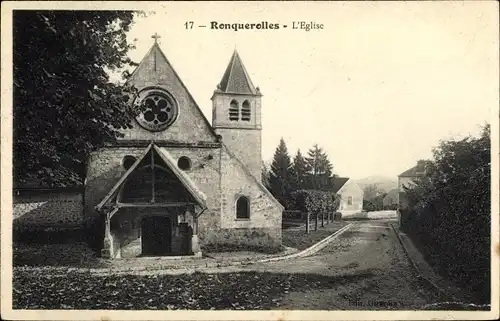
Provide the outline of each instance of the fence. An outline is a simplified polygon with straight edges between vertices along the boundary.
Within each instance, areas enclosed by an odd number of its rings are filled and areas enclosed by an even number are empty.
[[[283,221],[294,221],[298,222],[302,224],[305,223],[305,229],[306,233],[309,233],[311,229],[311,226],[314,226],[314,230],[317,230],[319,226],[323,227],[333,221],[342,219],[342,214],[338,212],[323,213],[306,213],[301,211],[295,210],[285,210],[283,213]]]

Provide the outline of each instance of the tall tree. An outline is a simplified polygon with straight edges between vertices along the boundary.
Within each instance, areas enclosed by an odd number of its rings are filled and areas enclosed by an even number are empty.
[[[292,182],[291,170],[292,166],[291,159],[288,152],[285,142],[282,137],[278,146],[275,151],[271,167],[269,178],[269,183],[272,193],[282,204],[286,204],[286,200],[290,193],[292,188],[291,184]]]
[[[307,189],[307,181],[308,177],[309,169],[308,163],[306,161],[303,157],[299,149],[293,161],[294,186],[293,186],[295,190]]]
[[[118,71],[134,64],[126,55],[133,46],[127,42],[126,35],[136,14],[130,11],[29,11],[17,10],[13,16],[13,60],[14,64],[13,113],[14,136],[13,157],[15,182],[22,183],[30,177],[52,186],[64,186],[82,183],[85,175],[85,161],[91,151],[120,136],[119,129],[130,126],[132,118],[137,113],[128,102],[132,89],[111,83],[107,71]]]
[[[328,189],[332,187],[333,166],[329,160],[327,154],[316,143],[308,152],[308,156],[306,157],[306,161],[308,165],[309,171],[309,188],[314,189],[324,190]]]

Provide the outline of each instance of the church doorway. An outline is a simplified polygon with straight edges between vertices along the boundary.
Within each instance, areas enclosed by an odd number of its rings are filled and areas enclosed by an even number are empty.
[[[141,224],[141,248],[143,256],[158,256],[167,255],[172,252],[172,222],[168,217],[160,216],[148,216],[143,218]]]

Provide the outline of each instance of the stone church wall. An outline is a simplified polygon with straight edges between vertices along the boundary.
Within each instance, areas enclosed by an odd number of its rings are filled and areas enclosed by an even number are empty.
[[[216,130],[223,136],[223,142],[240,161],[245,164],[250,171],[256,178],[260,179],[262,170],[261,147],[261,130],[250,129],[225,128]]]
[[[100,215],[93,209],[106,195],[124,174],[126,171],[122,164],[123,158],[127,155],[131,155],[140,158],[146,147],[117,147],[115,148],[104,148],[92,155],[90,159],[87,175],[85,194],[86,205],[85,209],[86,213],[89,217],[94,217]],[[219,149],[217,148],[161,147],[170,153],[175,160],[182,156],[187,156],[191,162],[191,168],[185,172],[194,182],[207,196],[207,204],[210,209],[220,207],[220,162]]]
[[[204,116],[196,106],[195,102],[176,74],[172,67],[167,61],[165,57],[158,47],[154,46],[149,54],[144,59],[135,71],[129,81],[132,84],[139,90],[149,87],[155,87],[164,89],[173,94],[179,109],[179,114],[177,119],[167,130],[158,132],[151,132],[144,129],[135,122],[132,129],[124,131],[125,136],[121,139],[128,140],[133,139],[160,140],[171,140],[190,143],[202,141],[209,142],[215,142],[215,137],[209,125]]]
[[[92,154],[89,159],[85,187],[85,214],[90,222],[99,218],[99,213],[93,209],[108,193],[123,175],[126,171],[122,164],[124,156],[128,155],[140,157],[144,151],[146,147],[119,147],[115,148],[104,148]]]
[[[220,220],[220,225],[217,231],[207,230],[200,231],[200,238],[202,242],[202,246],[209,247],[246,247],[259,248],[271,250],[278,250],[281,246],[281,230],[282,208],[261,189],[256,182],[244,168],[242,164],[224,151],[222,151],[221,170],[222,190]],[[239,196],[246,196],[250,201],[250,219],[242,219],[236,218],[236,201]]]
[[[83,193],[78,191],[72,192],[57,191],[20,191],[18,195],[14,195],[13,200],[13,208],[14,228],[19,230],[28,229],[51,228],[58,229],[78,229],[84,227],[83,202]]]
[[[199,230],[212,230],[217,229],[220,225],[220,187],[221,181],[220,174],[221,170],[220,155],[220,148],[166,148],[175,160],[183,156],[187,156],[191,161],[191,169],[185,172],[190,178],[207,197],[206,204],[208,208],[199,218]]]
[[[103,237],[103,226],[100,225],[100,214],[94,210],[94,207],[105,197],[126,171],[122,164],[123,158],[127,155],[131,155],[139,158],[147,147],[114,147],[112,148],[104,148],[90,156],[85,192],[85,212],[88,224],[96,226],[96,230],[99,235],[96,235],[98,243],[92,246],[100,248]],[[182,156],[187,156],[191,162],[191,168],[185,172],[205,194],[207,197],[207,204],[208,208],[201,216],[199,222],[199,229],[210,230],[217,229],[220,224],[220,148],[160,147],[168,150],[168,151],[175,160]],[[113,216],[119,218],[121,211]]]

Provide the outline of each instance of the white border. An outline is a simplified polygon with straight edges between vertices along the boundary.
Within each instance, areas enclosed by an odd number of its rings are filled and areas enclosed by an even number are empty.
[[[173,9],[191,10],[205,4],[197,3],[122,2],[80,1],[55,2],[51,1],[37,2],[25,1],[27,2],[2,2],[1,7],[2,18],[1,23],[2,30],[1,65],[2,74],[1,89],[2,100],[1,117],[1,184],[2,190],[1,217],[1,314],[4,319],[68,320],[85,319],[107,319],[152,320],[175,319],[204,320],[210,319],[225,320],[264,320],[268,319],[307,320],[332,319],[359,320],[369,320],[380,319],[391,320],[456,319],[494,319],[499,317],[499,216],[499,124],[500,116],[497,109],[492,109],[492,213],[491,240],[492,248],[491,277],[492,311],[483,312],[465,311],[329,311],[172,311],[115,311],[97,310],[93,311],[71,310],[66,311],[52,310],[12,310],[12,170],[11,166],[12,162],[12,9],[123,9],[151,11],[157,9],[163,10],[167,5]],[[265,6],[267,10],[275,10],[278,17],[284,6],[302,7],[305,3],[253,2],[252,5]],[[233,6],[242,5],[234,2],[226,2],[225,6],[230,12]],[[498,13],[498,3],[491,1],[493,10]],[[318,3],[318,11],[322,4]]]

